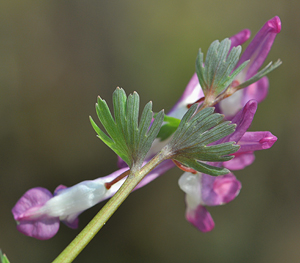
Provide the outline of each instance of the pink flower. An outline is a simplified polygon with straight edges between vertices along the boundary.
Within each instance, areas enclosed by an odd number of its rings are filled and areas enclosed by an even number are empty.
[[[17,229],[22,233],[29,236],[42,240],[48,239],[56,234],[59,228],[59,217],[49,217],[45,215],[39,214],[38,211],[46,202],[52,198],[52,194],[46,189],[40,187],[36,187],[27,191],[19,200],[12,210],[14,218],[17,222]]]
[[[237,113],[231,121],[237,125],[235,132],[229,135],[216,143],[220,143],[230,141],[235,141],[241,147],[237,152],[233,154],[236,157],[231,160],[223,163],[223,166],[231,170],[240,170],[253,163],[255,158],[253,152],[258,150],[262,150],[270,148],[276,141],[278,138],[271,133],[267,131],[263,132],[247,132],[247,131],[251,124],[255,114],[257,107],[257,101],[251,100],[245,104],[244,108]]]
[[[12,209],[13,216],[17,223],[17,230],[24,234],[42,240],[50,239],[57,233],[61,221],[71,228],[78,228],[78,216],[85,210],[114,195],[124,181],[124,179],[115,184],[108,190],[105,187],[105,183],[110,182],[129,168],[122,168],[109,175],[90,181],[84,181],[78,184],[68,188],[61,185],[56,188],[53,195],[47,189],[39,187],[33,188],[27,191],[18,201]],[[166,161],[159,166],[147,175],[136,188],[137,189],[147,184],[154,179],[174,166],[173,162]]]
[[[186,219],[201,231],[206,232],[211,231],[214,227],[214,222],[210,214],[207,210],[205,206],[215,206],[224,204],[230,202],[238,195],[241,188],[241,184],[232,173],[216,177],[200,173],[194,174],[185,172],[179,179],[179,186],[186,194]],[[234,141],[241,146],[238,152],[234,153],[235,158],[229,161],[220,163],[214,163],[213,165],[221,167],[222,166],[232,170],[242,169],[251,164],[254,160],[254,156],[253,152],[257,150],[267,149],[271,147],[277,139],[276,137],[269,132],[246,132],[253,120],[257,107],[257,102],[254,100],[250,100],[236,115],[231,121],[237,125],[235,132],[220,140],[214,143],[215,144]]]
[[[196,175],[191,173],[184,173],[179,180],[179,185],[182,190],[186,193],[186,219],[198,229],[203,232],[207,232],[212,230],[215,225],[213,219],[208,211],[205,206],[213,206],[222,205],[227,203],[231,201],[238,195],[241,188],[241,184],[232,173],[221,176],[216,177],[205,174],[197,173]]]

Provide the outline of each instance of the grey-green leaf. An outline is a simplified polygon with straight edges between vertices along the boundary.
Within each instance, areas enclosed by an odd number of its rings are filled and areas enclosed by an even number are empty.
[[[206,108],[196,113],[198,107],[195,103],[187,112],[182,119],[169,144],[164,148],[168,153],[169,158],[177,161],[183,165],[191,168],[200,172],[212,175],[221,175],[229,172],[227,169],[213,166],[204,162],[222,162],[227,161],[233,158],[232,153],[236,152],[240,147],[233,142],[218,143],[218,141],[235,131],[236,125],[228,121],[223,121],[223,115],[214,112],[214,108]]]
[[[100,129],[90,116],[91,123],[99,138],[125,161],[130,168],[135,167],[140,167],[142,164],[149,150],[161,127],[163,121],[164,115],[163,111],[157,114],[157,116],[151,125],[153,115],[152,108],[152,103],[150,102],[146,105],[143,111],[139,122],[138,123],[139,113],[139,95],[135,92],[127,97],[125,92],[123,89],[117,88],[113,94],[113,99],[114,119],[111,114],[106,102],[99,97],[97,101],[96,108],[97,115],[107,134]]]
[[[241,65],[234,71],[233,70],[238,62],[241,51],[241,46],[233,47],[230,52],[231,40],[229,39],[225,39],[220,42],[217,40],[212,43],[209,48],[206,57],[204,66],[203,64],[203,54],[200,49],[196,61],[196,72],[201,86],[206,97],[208,93],[216,98],[220,94],[230,85],[238,74],[245,68],[249,61],[246,61]]]
[[[257,82],[260,79],[265,76],[272,71],[278,67],[283,63],[281,62],[283,61],[279,60],[274,63],[274,64],[271,62],[264,68],[252,77],[235,88],[237,89],[241,89],[250,85],[253,83]]]

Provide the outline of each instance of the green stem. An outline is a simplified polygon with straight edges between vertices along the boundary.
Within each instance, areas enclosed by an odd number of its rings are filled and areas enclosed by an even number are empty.
[[[135,171],[131,171],[124,183],[116,193],[96,215],[89,223],[52,263],[62,263],[60,262],[68,263],[73,261],[92,239],[105,224],[118,208],[121,205],[131,192],[146,175],[165,159],[165,155],[161,152],[153,158],[144,166],[139,170]]]

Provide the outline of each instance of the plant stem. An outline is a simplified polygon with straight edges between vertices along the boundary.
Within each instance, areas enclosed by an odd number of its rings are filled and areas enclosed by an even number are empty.
[[[92,239],[105,224],[118,208],[121,205],[131,192],[146,175],[153,170],[156,166],[166,159],[164,155],[161,151],[144,166],[139,170],[132,170],[123,184],[113,197],[111,198],[89,223],[52,263],[62,263],[60,262],[68,263],[73,261]]]

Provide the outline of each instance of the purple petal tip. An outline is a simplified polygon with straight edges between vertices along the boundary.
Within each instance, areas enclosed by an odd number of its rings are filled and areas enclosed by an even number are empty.
[[[243,109],[242,109],[244,114],[248,113],[249,114],[252,116],[252,120],[253,118],[253,116],[256,112],[258,106],[258,102],[257,101],[252,99],[253,100],[249,100],[245,105]]]
[[[281,21],[279,17],[277,16],[275,16],[275,17],[269,20],[268,22],[268,26],[273,29],[272,32],[276,33],[280,33],[281,29]]]
[[[277,141],[277,137],[273,135],[270,132],[270,136],[265,137],[260,140],[259,143],[262,144],[262,149],[267,149],[271,148],[276,141]]]
[[[251,31],[249,29],[245,29],[240,32],[241,33],[241,37],[244,41],[243,42],[248,40],[249,39],[251,35]]]
[[[247,41],[250,37],[251,35],[251,31],[249,29],[245,29],[241,31],[231,37],[230,36],[231,44],[231,48],[235,46],[241,45]]]
[[[186,211],[188,212],[186,214],[186,219],[193,225],[202,232],[208,232],[212,230],[215,226],[213,219],[210,214],[204,206],[200,205],[195,209]]]
[[[72,221],[65,220],[61,222],[65,223],[64,224],[72,229],[77,229],[79,224],[79,219],[77,216],[74,220],[73,218]]]
[[[229,202],[233,200],[239,194],[241,187],[241,182],[236,179],[234,175],[230,174],[228,174],[221,177],[217,177],[213,185],[214,192],[220,197],[218,198],[222,199],[222,203],[220,204],[224,204]]]
[[[43,215],[39,216],[37,212],[52,196],[51,192],[44,188],[37,187],[29,190],[22,196],[13,208],[12,211],[14,218],[17,222],[17,230],[25,235],[33,237],[41,240],[45,240],[49,239],[54,236],[57,232],[59,228],[59,218],[50,218]]]
[[[39,208],[40,207],[48,201],[52,196],[51,192],[44,188],[40,187],[36,187],[29,190],[20,198],[14,207],[13,206],[12,212],[16,221],[21,220],[24,216],[24,219],[28,217],[30,213],[29,213],[25,216],[26,212],[30,211],[34,213],[35,208]]]
[[[63,185],[59,185],[54,191],[54,196],[55,196],[62,190],[66,189],[67,187]]]
[[[205,205],[212,206],[222,205],[231,201],[238,195],[241,188],[241,184],[236,178],[233,174],[230,173],[222,176],[217,176],[217,177],[204,174],[202,176],[202,189],[201,187],[202,195],[202,200]]]
[[[255,159],[255,155],[254,154],[250,152],[251,153],[244,153],[239,155],[235,155],[235,158],[227,162],[224,162],[224,167],[230,170],[240,170],[245,168],[253,163]]]
[[[36,221],[21,221],[17,226],[17,230],[22,233],[28,236],[41,240],[47,240],[51,238],[58,232],[59,228],[59,219],[57,218],[43,218],[45,219],[40,219]]]

